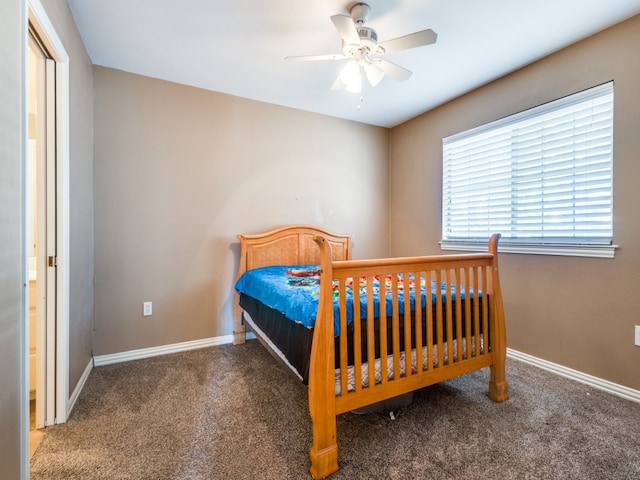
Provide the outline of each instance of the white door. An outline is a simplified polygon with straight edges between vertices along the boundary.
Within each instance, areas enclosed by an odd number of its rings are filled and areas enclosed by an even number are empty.
[[[30,32],[28,47],[28,113],[29,117],[28,164],[28,233],[30,314],[29,319],[29,369],[30,397],[36,401],[35,426],[40,428],[52,423],[55,416],[55,383],[46,380],[55,378],[55,334],[47,334],[55,331],[56,316],[56,137],[55,64],[37,38],[34,32]]]
[[[40,427],[66,422],[69,408],[69,217],[69,56],[39,0],[26,0],[28,14],[24,24],[25,66],[25,105],[29,106],[28,113],[33,113],[25,142],[26,159],[24,188],[26,201],[25,222],[25,252],[34,257],[33,266],[36,283],[32,296],[27,289],[26,298],[33,297],[36,318],[34,334],[25,336],[35,338],[35,375],[36,425]],[[29,433],[24,431],[22,452],[29,452]],[[27,367],[30,347],[26,342],[22,348]],[[23,455],[24,471],[29,472],[29,454]],[[33,92],[34,112],[29,104],[30,87]],[[28,393],[29,375],[24,378],[24,392]],[[29,56],[33,56],[33,65],[29,65]],[[26,269],[28,262],[26,257],[24,263]]]
[[[69,225],[69,56],[39,0],[27,0],[28,10],[28,49],[36,48],[37,66],[32,75],[27,68],[27,82],[33,76],[36,80],[40,106],[36,125],[39,132],[36,148],[36,216],[37,298],[38,302],[36,381],[36,424],[43,426],[66,422],[70,403],[69,388]],[[27,198],[29,198],[29,188],[27,184]]]

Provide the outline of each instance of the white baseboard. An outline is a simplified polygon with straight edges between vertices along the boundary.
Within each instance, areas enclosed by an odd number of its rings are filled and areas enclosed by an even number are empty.
[[[233,341],[233,335],[227,335],[186,342],[179,343],[128,351],[112,354],[94,356],[93,362],[94,366],[101,366],[156,356],[215,346],[232,343]]]
[[[635,402],[640,403],[640,391],[629,388],[585,373],[557,364],[511,349],[507,348],[507,356],[537,367],[558,375],[577,381],[607,392]]]
[[[67,406],[67,418],[64,420],[69,419],[68,418],[85,384],[94,365],[92,358],[88,363],[83,372],[80,378],[69,399]]]

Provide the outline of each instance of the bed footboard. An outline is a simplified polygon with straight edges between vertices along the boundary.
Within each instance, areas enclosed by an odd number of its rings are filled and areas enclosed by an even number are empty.
[[[489,396],[500,403],[508,398],[508,384],[505,377],[506,339],[501,289],[499,281],[497,247],[499,234],[490,239],[488,253],[350,261],[332,261],[331,247],[321,235],[315,238],[321,253],[321,274],[319,307],[314,330],[309,377],[309,406],[313,424],[313,441],[310,453],[313,478],[325,477],[338,470],[338,451],[336,437],[336,415],[381,401],[485,367],[491,368]],[[334,298],[338,296],[339,354],[335,348]],[[386,291],[387,301],[373,302],[377,290]],[[349,288],[354,292],[352,306],[346,301]],[[348,338],[348,321],[353,334]],[[348,359],[348,351],[352,351],[352,358]],[[355,381],[350,382],[348,372]]]

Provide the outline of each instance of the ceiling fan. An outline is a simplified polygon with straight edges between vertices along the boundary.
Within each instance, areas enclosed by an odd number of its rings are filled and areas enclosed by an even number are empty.
[[[350,8],[350,16],[339,14],[330,17],[342,39],[342,53],[321,55],[293,56],[286,57],[285,60],[306,61],[351,59],[342,69],[331,89],[336,89],[344,87],[350,92],[361,93],[363,72],[370,84],[374,87],[380,83],[385,75],[399,81],[404,81],[411,76],[413,72],[380,57],[386,54],[436,43],[437,35],[431,28],[378,43],[378,37],[376,31],[372,28],[364,25],[370,14],[370,6],[364,3],[357,3]]]

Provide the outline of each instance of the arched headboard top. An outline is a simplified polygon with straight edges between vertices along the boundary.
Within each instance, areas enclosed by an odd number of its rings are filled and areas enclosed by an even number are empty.
[[[237,236],[241,245],[240,260],[238,272],[238,279],[246,270],[272,265],[287,265],[320,264],[320,250],[313,240],[314,236],[321,236],[327,239],[332,249],[332,260],[350,260],[352,236],[348,234],[336,234],[315,226],[295,224],[284,226],[260,234],[241,234]]]

